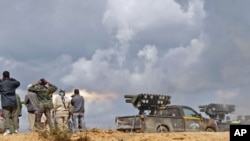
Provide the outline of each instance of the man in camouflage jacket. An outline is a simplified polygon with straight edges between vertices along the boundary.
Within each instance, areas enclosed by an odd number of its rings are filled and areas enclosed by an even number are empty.
[[[38,100],[39,102],[38,111],[36,111],[36,116],[35,125],[36,129],[41,129],[41,122],[42,114],[44,113],[45,115],[50,128],[51,129],[53,129],[54,128],[53,123],[51,117],[51,109],[53,108],[52,99],[52,95],[57,89],[57,87],[49,82],[42,78],[43,79],[41,79],[30,87],[29,87],[28,91],[33,92],[37,94]]]

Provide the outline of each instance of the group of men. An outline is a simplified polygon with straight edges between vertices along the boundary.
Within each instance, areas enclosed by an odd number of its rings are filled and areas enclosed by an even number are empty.
[[[52,84],[48,81],[43,78],[33,84],[28,85],[28,91],[23,102],[22,100],[21,104],[25,104],[28,112],[29,128],[30,131],[37,131],[42,130],[45,128],[41,121],[44,114],[50,130],[56,129],[65,130],[70,130],[68,122],[72,119],[73,125],[72,132],[81,131],[86,131],[84,119],[84,114],[85,110],[84,105],[84,97],[80,95],[79,89],[74,89],[74,94],[69,98],[65,96],[65,90],[60,90],[57,96],[53,100],[52,95],[57,91],[58,87]],[[11,126],[11,123],[13,123],[14,133],[18,133],[19,125],[18,117],[20,116],[20,103],[20,99],[16,93],[16,89],[20,86],[20,82],[10,77],[10,73],[7,71],[3,71],[3,77],[0,81],[0,89],[1,101],[3,112],[5,119],[5,131],[3,135],[8,135],[12,133],[10,130]]]

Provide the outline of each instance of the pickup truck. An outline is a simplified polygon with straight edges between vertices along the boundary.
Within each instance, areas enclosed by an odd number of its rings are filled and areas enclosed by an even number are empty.
[[[217,124],[214,120],[202,117],[200,113],[196,112],[195,110],[188,106],[178,105],[166,105],[170,103],[170,96],[159,95],[147,94],[140,94],[135,96],[129,95],[125,95],[125,98],[130,98],[125,101],[128,103],[133,103],[134,107],[138,108],[140,112],[136,115],[126,116],[119,116],[115,118],[116,128],[117,131],[130,132],[146,133],[167,132],[181,132],[185,131],[189,132],[198,131],[204,131],[217,132],[218,130]]]

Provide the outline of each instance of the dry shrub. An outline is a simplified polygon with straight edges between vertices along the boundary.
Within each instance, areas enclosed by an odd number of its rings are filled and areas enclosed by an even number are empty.
[[[49,131],[45,130],[38,131],[39,138],[45,141],[69,141],[71,140],[72,132],[66,131],[68,130],[62,130],[57,128]]]
[[[88,136],[88,132],[83,133],[85,134],[79,134],[77,139],[73,140],[76,141],[92,141],[92,139]]]

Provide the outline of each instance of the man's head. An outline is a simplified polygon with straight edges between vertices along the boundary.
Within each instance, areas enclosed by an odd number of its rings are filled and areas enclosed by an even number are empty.
[[[40,85],[46,85],[47,83],[47,81],[43,78],[41,78],[39,82]]]
[[[3,74],[3,79],[6,78],[10,78],[10,75],[8,71],[4,71]]]
[[[60,89],[59,94],[61,96],[65,96],[65,90]]]
[[[74,89],[74,94],[79,94],[79,89]]]

